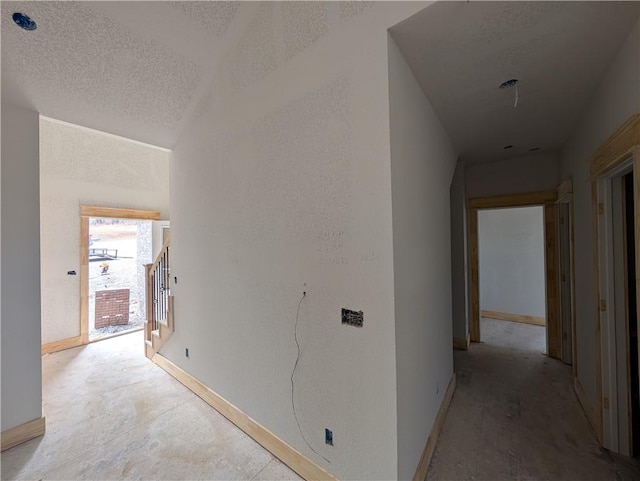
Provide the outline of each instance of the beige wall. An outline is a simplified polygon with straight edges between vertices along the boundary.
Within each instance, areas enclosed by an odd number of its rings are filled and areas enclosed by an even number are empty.
[[[480,309],[518,315],[546,318],[546,297],[544,215],[542,206],[520,208],[483,210],[478,211],[478,241]]]
[[[471,198],[529,192],[553,190],[558,186],[560,179],[560,157],[558,152],[550,151],[518,156],[495,162],[465,165],[466,198]]]
[[[47,343],[80,335],[79,276],[68,276],[67,271],[74,270],[79,273],[80,228],[79,206],[87,205],[155,210],[161,211],[162,218],[169,219],[169,152],[114,136],[43,118],[40,122],[40,193],[42,281],[42,342]]]
[[[594,301],[596,294],[594,274],[592,204],[591,199],[590,160],[598,147],[626,120],[632,115],[640,112],[640,21],[634,28],[608,69],[583,116],[563,150],[561,168],[563,179],[573,178],[573,193],[575,253],[576,327],[576,341],[578,372],[578,377],[594,410],[598,409],[597,380],[600,375],[597,371],[596,358],[596,306]]]
[[[171,287],[175,297],[176,329],[160,352],[308,457],[342,479],[395,479],[398,475],[398,459],[391,192],[387,28],[425,5],[409,3],[263,3],[246,27],[246,33],[223,60],[208,97],[175,146],[171,170],[172,271],[179,281]],[[296,371],[294,396],[300,427],[311,447],[305,442],[297,426],[291,403],[291,376],[297,353],[293,330],[297,320],[302,355]],[[363,328],[340,325],[342,307],[365,312]],[[333,429],[334,447],[324,444],[324,427]],[[296,315],[303,291],[307,293]]]
[[[1,244],[1,382],[2,400],[1,415],[2,431],[41,417],[42,413],[42,393],[40,295],[40,261],[38,169],[39,156],[38,151],[39,139],[38,116],[36,112],[10,106],[2,102],[1,193],[1,213],[2,221]]]
[[[391,146],[391,169],[393,236],[393,261],[396,361],[398,456],[398,479],[411,479],[415,471],[453,372],[452,338],[451,243],[449,192],[457,157],[452,143],[398,48],[390,37],[389,42],[389,79]]]
[[[450,188],[451,230],[451,260],[452,296],[453,337],[466,340],[469,330],[468,307],[468,269],[467,246],[467,218],[465,178],[465,165],[461,162],[457,162]]]

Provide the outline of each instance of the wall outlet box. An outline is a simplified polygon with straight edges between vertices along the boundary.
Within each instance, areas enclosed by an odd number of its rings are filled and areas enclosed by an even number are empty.
[[[332,431],[326,428],[325,429],[325,442],[328,446],[329,445],[333,446],[333,436]]]
[[[343,308],[342,309],[342,324],[350,325],[356,327],[363,327],[363,311],[355,311]]]

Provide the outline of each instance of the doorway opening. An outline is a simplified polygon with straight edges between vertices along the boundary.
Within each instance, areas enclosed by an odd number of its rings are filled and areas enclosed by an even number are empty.
[[[638,371],[638,288],[636,280],[638,268],[636,231],[638,227],[636,212],[638,200],[634,178],[634,156],[630,155],[606,174],[599,177],[596,183],[598,206],[598,263],[601,327],[601,344],[603,419],[603,443],[608,449],[627,456],[636,457],[640,454],[640,404]]]
[[[142,328],[146,320],[145,285],[146,277],[144,264],[151,261],[153,254],[153,221],[160,221],[160,212],[154,211],[88,206],[80,206],[80,327],[82,344],[119,334],[119,328],[110,327],[103,332],[97,332],[94,336],[90,336],[91,328],[96,329],[96,317],[98,317],[98,329],[104,328],[103,316],[113,316],[116,325],[125,314],[131,315],[131,310],[122,308],[127,301],[126,288],[123,283],[129,278],[130,285],[134,285],[136,292],[139,286],[141,294],[137,296],[136,309],[141,312]],[[134,227],[137,235],[139,229],[145,233],[140,237],[146,240],[142,243],[132,242],[131,238]],[[90,285],[93,281],[94,288],[94,303],[91,313]],[[105,312],[98,311],[97,300],[108,306]],[[128,269],[124,266],[134,258],[135,269],[130,265]],[[131,308],[131,290],[129,290],[128,299]],[[102,299],[97,293],[102,291]]]
[[[626,257],[625,268],[625,310],[627,337],[626,343],[629,388],[628,393],[628,403],[631,416],[630,451],[631,456],[636,458],[640,457],[640,381],[638,347],[638,315],[637,282],[635,273],[637,240],[635,236],[635,227],[634,223],[636,216],[634,201],[635,196],[633,171],[624,175],[622,179],[624,222],[624,239],[625,243],[624,252]]]
[[[560,311],[561,341],[561,360],[566,364],[572,365],[573,377],[577,380],[576,317],[575,281],[574,240],[574,229],[573,224],[574,220],[573,205],[573,179],[567,179],[558,186],[557,193],[558,263],[558,280]]]
[[[613,452],[628,456],[637,456],[640,442],[638,391],[638,339],[637,330],[640,288],[636,280],[640,278],[640,257],[638,253],[638,237],[640,233],[640,217],[637,213],[640,208],[640,114],[629,117],[598,149],[590,160],[593,222],[594,226],[594,285],[596,294],[593,305],[596,323],[596,373],[597,404],[591,419],[602,446]]]
[[[151,262],[152,246],[152,228],[151,221],[96,217],[90,217],[89,222],[89,270],[88,274],[89,290],[89,341],[91,342],[118,334],[143,329],[145,318],[145,265]]]
[[[544,229],[544,210],[541,206],[493,209],[483,209],[478,212],[478,244],[480,311],[480,324],[483,342],[493,345],[542,353],[546,353],[546,297]]]
[[[546,311],[546,352],[549,357],[560,359],[562,350],[558,295],[559,291],[557,275],[558,271],[558,253],[557,200],[558,196],[556,191],[537,192],[478,198],[473,198],[468,201],[469,223],[468,235],[470,302],[470,339],[474,342],[481,342],[480,321],[481,314],[480,295],[478,220],[480,211],[488,209],[503,209],[519,207],[542,207],[544,230],[544,269],[545,277],[544,288]]]

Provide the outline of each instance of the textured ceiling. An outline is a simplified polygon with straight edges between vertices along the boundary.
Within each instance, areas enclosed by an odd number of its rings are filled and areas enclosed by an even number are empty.
[[[167,148],[173,147],[188,119],[197,114],[221,69],[228,69],[236,90],[242,90],[294,57],[337,26],[370,9],[374,2],[190,2],[174,1],[1,2],[2,100],[24,106],[48,116]],[[393,28],[392,33],[465,161],[493,160],[527,151],[534,146],[552,150],[561,147],[611,60],[640,14],[639,2],[437,2]],[[38,21],[38,29],[29,33],[20,29],[10,20],[13,11],[23,11]],[[518,109],[513,108],[513,91],[498,90],[498,83],[512,77],[520,78]],[[515,147],[507,152],[501,148],[509,143]]]
[[[527,153],[536,146],[546,150],[559,149],[563,146],[587,105],[606,69],[640,15],[640,2],[437,2],[390,29],[391,33],[460,153],[461,159],[468,163],[497,160]],[[499,83],[512,78],[518,78],[519,104],[513,108],[515,93],[513,89],[498,89]],[[508,144],[514,148],[504,150]]]
[[[168,148],[172,148],[189,119],[202,110],[215,81],[225,68],[234,81],[234,93],[241,91],[289,61],[328,33],[331,28],[341,27],[354,17],[369,10],[375,2],[340,2],[132,1],[34,1],[13,2],[1,1],[2,100],[35,110],[46,116]],[[10,16],[17,11],[25,12],[39,24],[35,31],[26,32],[15,26]]]
[[[198,95],[207,85],[216,59],[216,49],[223,44],[219,39],[224,36],[240,8],[238,2],[28,2],[2,2],[2,88],[3,100],[27,106],[45,115],[168,148],[173,147],[186,116],[191,112]],[[16,27],[10,18],[13,11],[23,11],[37,21],[38,29],[28,33]]]

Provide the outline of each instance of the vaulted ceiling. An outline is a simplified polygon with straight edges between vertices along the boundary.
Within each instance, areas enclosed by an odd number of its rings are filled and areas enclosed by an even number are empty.
[[[44,115],[168,148],[173,146],[183,126],[211,79],[211,72],[256,5],[231,2],[2,2],[2,93],[5,100],[32,108]],[[35,31],[20,30],[11,19],[14,11],[22,11],[38,22]]]
[[[392,28],[391,33],[460,153],[460,157],[467,163],[496,160],[528,153],[533,149],[556,150],[562,147],[586,108],[604,73],[640,16],[640,2],[560,2],[554,1],[524,2],[444,1],[430,6]],[[514,109],[516,88],[499,89],[501,82],[518,78],[518,104]]]
[[[259,6],[256,2],[135,2],[1,2],[2,99],[36,110],[44,115],[164,147],[171,148],[207,90],[225,52],[241,38]],[[566,141],[608,66],[640,16],[640,2],[519,2],[450,1],[434,3],[390,30],[465,162],[489,161],[529,152],[531,148],[558,149]],[[24,32],[12,22],[11,13],[22,10],[38,22],[37,30]],[[518,108],[514,108],[515,89],[498,89],[499,83],[511,78],[518,78]]]

